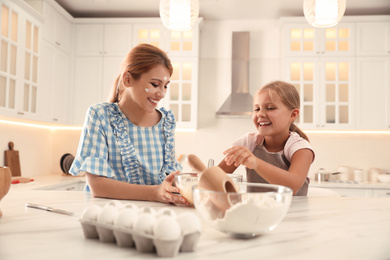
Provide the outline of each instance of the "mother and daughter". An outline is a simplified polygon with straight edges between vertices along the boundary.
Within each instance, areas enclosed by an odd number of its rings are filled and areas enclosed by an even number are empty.
[[[157,107],[158,102],[165,96],[173,71],[172,64],[165,52],[158,48],[148,44],[140,44],[132,49],[124,59],[118,76],[112,89],[109,102],[92,105],[87,111],[76,157],[69,172],[73,175],[85,174],[87,183],[86,188],[95,197],[118,199],[155,201],[176,204],[189,205],[189,202],[179,195],[179,189],[173,185],[174,175],[183,169],[176,159],[174,134],[176,122],[172,111]],[[278,81],[266,85],[254,95],[252,120],[258,132],[247,134],[235,142],[233,147],[224,152],[226,158],[218,165],[229,174],[242,164],[247,168],[247,182],[262,182],[283,185],[291,188],[295,195],[306,195],[308,184],[307,174],[314,157],[314,153],[305,134],[293,124],[299,113],[299,96],[294,86],[286,82]]]

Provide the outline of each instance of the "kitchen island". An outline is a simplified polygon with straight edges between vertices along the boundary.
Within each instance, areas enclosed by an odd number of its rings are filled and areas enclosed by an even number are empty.
[[[178,254],[175,259],[326,259],[390,259],[390,198],[324,197],[295,197],[285,218],[274,230],[265,235],[250,239],[234,239],[211,228],[202,222],[202,234],[195,252]],[[146,259],[157,258],[156,254],[150,253],[140,253],[134,248],[121,248],[112,243],[103,243],[95,239],[85,239],[82,230],[79,220],[81,214],[85,207],[94,204],[104,206],[109,200],[105,199],[92,198],[90,194],[80,191],[61,191],[20,189],[11,187],[10,191],[0,203],[3,215],[0,219],[0,260],[54,259],[63,260],[73,259]],[[179,214],[185,211],[195,211],[195,209],[153,202],[131,201],[141,207],[150,206],[157,210],[167,206]],[[64,215],[31,208],[26,208],[24,203],[36,203],[54,207],[74,212],[73,216]]]

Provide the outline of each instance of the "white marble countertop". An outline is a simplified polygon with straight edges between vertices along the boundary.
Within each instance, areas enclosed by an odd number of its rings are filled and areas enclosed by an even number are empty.
[[[390,253],[390,198],[316,197],[295,197],[289,211],[284,219],[276,229],[265,235],[250,239],[235,239],[217,231],[202,223],[202,234],[195,253],[179,253],[177,259],[300,259],[389,259]],[[157,258],[156,254],[139,253],[135,248],[120,248],[114,244],[104,243],[94,239],[85,239],[82,230],[79,220],[80,215],[85,207],[92,204],[103,205],[109,200],[93,198],[88,194],[80,191],[59,191],[13,188],[0,203],[3,215],[0,219],[0,260],[57,259],[146,259]],[[26,202],[42,204],[74,212],[73,217],[25,207]],[[169,207],[178,213],[185,211],[196,211],[192,208],[180,207],[160,203],[132,201],[141,207],[149,206],[157,208]]]
[[[310,182],[309,186],[313,187],[332,188],[343,188],[364,189],[390,189],[390,183],[374,182],[355,182],[351,181],[347,182],[329,181],[320,181],[322,182],[315,181],[311,179]]]

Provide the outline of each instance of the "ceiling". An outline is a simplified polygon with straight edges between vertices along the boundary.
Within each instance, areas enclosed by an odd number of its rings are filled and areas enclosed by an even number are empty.
[[[303,16],[303,0],[200,0],[200,16],[206,20],[247,19],[278,19],[283,16]],[[54,0],[58,3],[73,16],[78,18],[83,17],[159,17],[159,0]],[[390,15],[390,0],[347,0],[347,6],[345,15]]]

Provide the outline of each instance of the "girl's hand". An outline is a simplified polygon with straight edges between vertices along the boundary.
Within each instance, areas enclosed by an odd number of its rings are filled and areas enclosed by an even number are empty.
[[[157,192],[158,200],[165,203],[179,204],[183,205],[190,206],[190,204],[185,198],[180,195],[174,194],[172,193],[178,193],[180,192],[179,188],[176,187],[172,185],[174,178],[175,174],[179,173],[179,171],[175,171],[177,172],[170,173],[160,185],[158,185],[159,187]]]
[[[239,165],[243,165],[250,169],[252,169],[256,168],[258,158],[253,155],[253,154],[247,147],[243,146],[235,146],[231,148],[226,150],[223,154],[226,155],[225,160],[227,166],[234,164],[235,167],[238,167]]]

